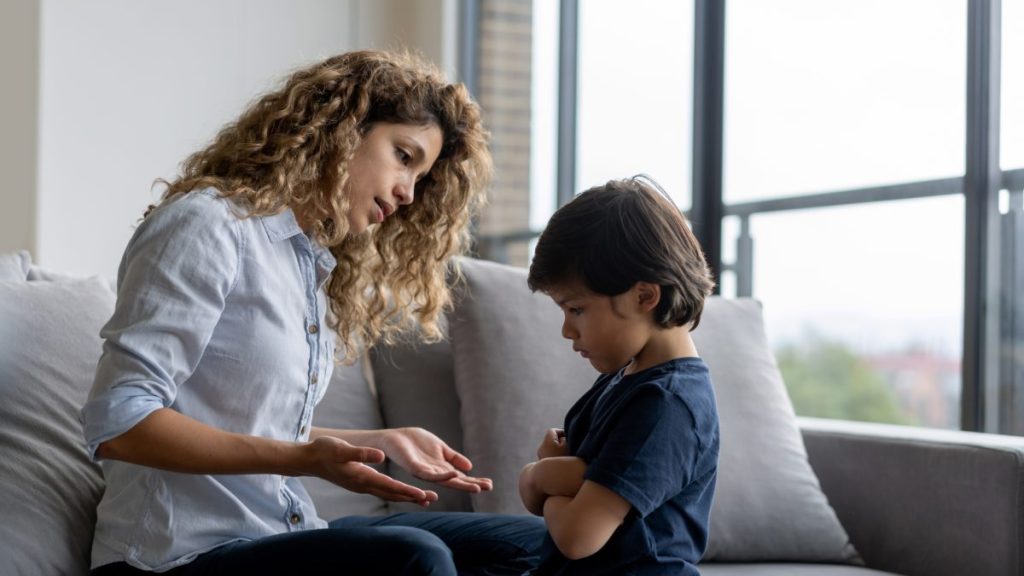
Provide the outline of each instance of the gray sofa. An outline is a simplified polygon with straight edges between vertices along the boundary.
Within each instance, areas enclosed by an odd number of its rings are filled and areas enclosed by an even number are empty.
[[[1024,575],[1024,438],[796,418],[765,340],[759,305],[755,301],[713,298],[694,337],[714,376],[722,427],[722,456],[709,549],[701,569],[708,576],[862,576],[900,573],[909,576]],[[434,510],[471,510],[525,513],[516,495],[515,476],[546,428],[557,424],[573,400],[592,383],[594,373],[559,336],[560,314],[545,297],[528,293],[523,270],[467,259],[455,309],[448,317],[448,341],[430,345],[401,345],[377,348],[353,366],[339,366],[316,416],[317,424],[341,427],[424,426],[473,459],[477,473],[495,478],[495,492],[472,496],[443,489]],[[26,253],[0,254],[0,477],[0,575],[86,574],[92,528],[102,483],[98,467],[86,459],[77,412],[88,393],[100,347],[98,329],[111,313],[115,297],[108,278],[72,278],[32,266]],[[323,517],[386,513],[409,508],[337,488],[317,479],[305,479]],[[399,478],[415,482],[400,470],[390,471]]]

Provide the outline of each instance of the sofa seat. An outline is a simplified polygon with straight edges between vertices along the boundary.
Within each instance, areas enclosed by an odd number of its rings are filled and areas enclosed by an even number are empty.
[[[898,576],[893,573],[880,571],[861,567],[841,565],[816,564],[778,563],[707,563],[700,566],[701,576]]]

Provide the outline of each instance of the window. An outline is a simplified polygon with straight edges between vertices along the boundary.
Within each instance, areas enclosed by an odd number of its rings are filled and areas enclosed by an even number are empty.
[[[692,103],[693,1],[663,0],[643,0],[626,3],[616,0],[588,0],[579,4],[579,62],[577,157],[576,193],[611,180],[644,173],[655,179],[673,198],[682,209],[690,205],[690,156]]]
[[[798,415],[958,428],[963,294],[963,198],[958,195],[941,197],[767,213],[750,216],[751,235],[755,239],[753,296],[764,302],[765,326]]]
[[[1002,123],[1001,130],[1001,165],[1003,169],[1024,168],[1024,72],[1024,37],[1018,32],[1024,24],[1024,0],[1002,0],[1002,47],[1001,106]]]
[[[530,223],[536,231],[554,208],[558,185],[553,186],[546,204],[540,196],[551,183],[574,180],[573,193],[608,180],[642,172],[655,177],[700,224],[695,229],[719,273],[723,296],[754,296],[764,303],[767,329],[799,414],[1024,434],[1024,260],[1024,73],[1024,39],[1014,32],[1024,20],[1024,0],[729,0],[558,1],[560,24],[551,3],[518,1],[533,8],[533,30],[558,49],[568,75],[533,71],[533,106]],[[538,103],[538,96],[559,102],[553,119]],[[983,103],[998,88],[1002,106],[987,112]],[[999,156],[987,148],[999,129]],[[462,0],[474,5],[502,4],[497,0]],[[989,204],[1001,185],[997,214]],[[695,107],[703,111],[695,131]],[[991,173],[996,159],[1003,172]]]
[[[963,0],[828,0],[732,0],[727,5],[725,109],[724,192],[725,203],[956,176],[964,172],[966,10]]]
[[[800,210],[800,198],[805,195],[953,177],[964,173],[966,12],[961,1],[776,0],[765,2],[737,0],[727,4],[724,173],[723,195],[727,205],[778,197],[793,199],[791,209],[752,214],[748,226],[753,245],[752,295],[762,301],[770,337],[798,414],[958,428],[963,291],[963,203],[960,195]],[[735,243],[740,223],[734,222],[724,244]],[[726,285],[736,295],[738,278],[732,275]]]

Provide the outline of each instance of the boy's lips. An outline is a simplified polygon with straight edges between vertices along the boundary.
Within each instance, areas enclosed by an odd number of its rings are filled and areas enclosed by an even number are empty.
[[[588,351],[574,348],[573,350],[578,353],[584,358],[589,358],[590,356]]]

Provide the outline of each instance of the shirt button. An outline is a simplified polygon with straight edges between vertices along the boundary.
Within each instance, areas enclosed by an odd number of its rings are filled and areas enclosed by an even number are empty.
[[[295,525],[299,524],[301,520],[301,517],[297,514],[292,514],[289,518],[289,520],[290,524]]]
[[[304,435],[305,434],[307,429],[306,426],[302,426],[300,429],[300,435]]]
[[[308,329],[309,333],[312,334],[316,334],[318,331],[318,326],[315,324],[311,324]]]
[[[318,375],[317,373],[313,373],[311,376],[311,383],[314,384],[314,385],[318,383]]]

